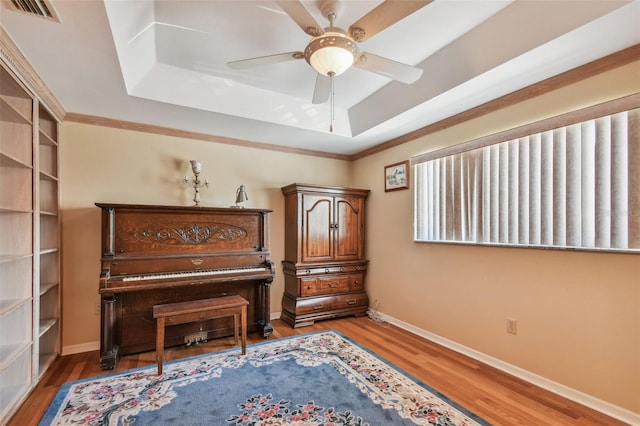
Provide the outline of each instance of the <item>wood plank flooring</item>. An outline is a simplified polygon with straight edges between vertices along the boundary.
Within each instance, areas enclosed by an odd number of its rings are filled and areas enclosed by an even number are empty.
[[[273,321],[274,333],[272,339],[326,329],[335,329],[376,353],[414,377],[420,380],[495,425],[540,425],[621,426],[625,424],[588,408],[563,398],[467,357],[391,325],[374,322],[366,317],[321,321],[311,326],[294,329],[279,320]],[[9,426],[37,425],[61,385],[66,382],[133,368],[155,365],[155,352],[126,356],[120,359],[116,370],[106,372],[100,369],[98,351],[60,357],[47,372],[35,389],[9,422]],[[165,361],[221,350],[233,346],[232,337],[219,339],[195,346],[170,348],[165,351]],[[248,342],[253,343],[265,340],[255,333],[248,335]]]

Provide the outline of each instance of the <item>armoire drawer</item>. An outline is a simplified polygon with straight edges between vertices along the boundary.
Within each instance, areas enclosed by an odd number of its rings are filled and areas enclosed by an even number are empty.
[[[307,297],[336,294],[348,292],[360,291],[364,291],[364,278],[362,274],[356,274],[348,275],[333,275],[320,277],[306,278],[300,279],[300,297]]]
[[[365,292],[359,292],[357,293],[350,293],[326,296],[315,297],[302,299],[298,299],[296,303],[295,314],[298,315],[303,315],[331,311],[336,311],[356,308],[361,307],[368,308],[368,298]]]
[[[301,284],[301,290],[300,288],[301,297],[306,297],[320,295],[327,295],[339,293],[343,293],[349,290],[349,276],[345,275],[334,275],[325,277],[305,278],[300,280]]]

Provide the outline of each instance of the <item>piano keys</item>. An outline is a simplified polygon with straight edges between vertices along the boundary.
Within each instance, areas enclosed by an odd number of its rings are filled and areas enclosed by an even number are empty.
[[[191,279],[196,278],[202,278],[214,275],[227,275],[239,273],[246,274],[256,272],[265,272],[269,270],[264,267],[243,267],[239,268],[227,268],[198,271],[171,272],[167,273],[161,273],[146,275],[123,276],[121,281],[145,281],[162,279],[162,280],[171,278],[172,279],[187,278]]]
[[[114,369],[118,356],[146,351],[155,350],[155,321],[153,317],[153,305],[186,301],[236,294],[250,301],[247,312],[248,332],[258,331],[266,338],[274,332],[270,322],[270,286],[276,274],[268,246],[268,214],[272,210],[225,208],[160,206],[95,203],[102,211],[102,268],[99,281],[99,291],[101,298],[101,320],[100,361],[103,369]],[[182,344],[192,336],[205,334],[209,338],[233,335],[232,324],[227,317],[203,322],[177,325],[167,328],[165,342],[167,346]]]

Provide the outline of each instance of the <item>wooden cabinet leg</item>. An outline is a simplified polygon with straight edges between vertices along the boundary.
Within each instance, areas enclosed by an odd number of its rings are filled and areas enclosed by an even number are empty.
[[[261,303],[260,308],[262,312],[262,317],[259,322],[262,329],[262,334],[264,338],[270,337],[273,333],[273,327],[270,321],[270,292],[271,282],[265,281],[260,284],[260,288],[259,290]]]
[[[241,319],[241,334],[242,354],[246,356],[247,336],[247,309],[245,304],[244,306],[242,306],[240,315]]]
[[[115,310],[116,302],[114,295],[105,294],[101,298],[101,338],[100,342],[101,346],[100,353],[100,364],[102,369],[114,369],[116,365],[118,352],[118,346],[114,344],[114,337],[116,325],[116,314]]]

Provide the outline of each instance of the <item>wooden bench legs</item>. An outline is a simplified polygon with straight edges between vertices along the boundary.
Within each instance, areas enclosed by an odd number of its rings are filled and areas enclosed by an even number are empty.
[[[247,306],[249,302],[240,296],[234,295],[191,301],[157,305],[153,307],[153,315],[157,321],[156,344],[156,356],[159,376],[163,371],[163,360],[165,333],[165,326],[202,321],[229,316],[233,316],[234,338],[234,344],[237,345],[240,339],[242,348],[242,354],[246,355],[247,329]]]

